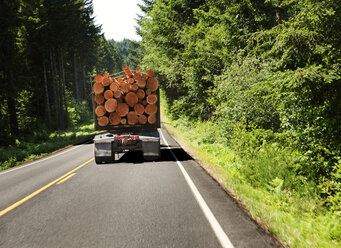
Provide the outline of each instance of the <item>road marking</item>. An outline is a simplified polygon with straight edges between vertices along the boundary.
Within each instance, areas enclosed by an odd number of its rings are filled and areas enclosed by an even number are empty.
[[[163,140],[167,147],[168,148],[175,159],[184,177],[196,199],[204,214],[211,226],[222,247],[227,248],[235,248],[226,234],[213,214],[203,198],[190,177],[177,157],[171,149],[169,145],[161,131],[160,133]]]
[[[94,160],[94,158],[92,158],[90,159],[74,169],[67,173],[55,180],[50,183],[39,189],[33,193],[27,196],[21,200],[15,203],[9,207],[5,209],[0,212],[0,217],[16,208],[37,195],[48,188],[55,184],[61,180],[65,179],[67,177],[71,174],[78,170],[87,164]]]
[[[58,182],[57,185],[58,185],[64,182],[69,179],[75,175],[77,174],[75,173],[72,174]]]
[[[74,146],[76,147],[72,147],[64,151],[59,152],[56,154],[40,159],[37,160],[21,166],[19,166],[15,168],[6,170],[2,172],[0,172],[0,176],[1,175],[14,171],[21,169],[34,164],[45,161],[51,158],[53,158],[57,156],[61,155],[65,153],[73,150],[82,146]]]

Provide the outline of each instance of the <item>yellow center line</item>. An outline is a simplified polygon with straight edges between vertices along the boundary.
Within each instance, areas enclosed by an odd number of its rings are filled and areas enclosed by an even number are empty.
[[[77,174],[75,173],[72,174],[58,182],[57,184],[60,184],[64,182],[69,179],[75,175]]]
[[[94,160],[94,158],[92,158],[69,172],[55,180],[50,183],[39,189],[33,193],[27,196],[21,200],[15,203],[9,207],[5,209],[0,212],[0,217],[14,209],[37,195],[48,188],[55,184],[59,181],[64,179],[66,177],[78,170],[87,164]]]

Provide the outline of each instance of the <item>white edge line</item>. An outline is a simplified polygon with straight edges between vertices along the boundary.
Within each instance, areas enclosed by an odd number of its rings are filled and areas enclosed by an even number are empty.
[[[167,147],[168,148],[175,159],[183,175],[191,190],[195,197],[205,216],[212,228],[222,247],[227,248],[235,248],[226,234],[213,214],[198,190],[188,174],[184,168],[182,164],[178,159],[177,157],[171,149],[169,145],[161,131],[160,132],[160,133]]]
[[[51,158],[53,158],[57,156],[61,155],[65,153],[73,150],[80,147],[81,146],[74,146],[76,147],[72,147],[53,155],[42,158],[32,162],[30,162],[26,164],[10,169],[8,169],[2,172],[0,172],[0,176],[4,174],[18,170],[34,164],[45,161]]]

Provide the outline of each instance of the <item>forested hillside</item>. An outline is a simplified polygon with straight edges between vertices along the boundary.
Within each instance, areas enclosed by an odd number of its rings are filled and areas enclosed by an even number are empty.
[[[341,0],[278,0],[255,1],[191,0],[144,0],[141,8],[146,14],[139,19],[139,31],[142,37],[141,48],[145,53],[142,62],[143,66],[155,68],[167,98],[171,115],[174,120],[185,120],[192,127],[204,126],[200,141],[205,144],[223,144],[232,149],[241,157],[244,163],[237,168],[246,181],[255,187],[263,187],[269,190],[275,187],[288,194],[322,198],[325,206],[337,216],[341,215],[341,166],[340,162],[341,134]],[[271,160],[265,169],[264,164],[256,164],[249,162],[255,158],[269,158],[271,152]]]
[[[122,41],[117,41],[111,40],[109,41],[113,43],[112,44],[116,45],[120,53],[123,58],[123,65],[127,65],[131,68],[135,68],[139,66],[141,62],[141,59],[142,55],[139,42],[127,39],[123,39]]]
[[[94,24],[92,1],[72,0],[35,0],[29,1],[5,0],[0,2],[0,43],[1,47],[0,58],[0,79],[1,83],[0,98],[0,145],[5,147],[15,142],[42,137],[55,130],[62,130],[69,126],[85,120],[89,120],[90,109],[89,104],[91,88],[90,75],[97,73],[121,71],[123,59],[115,45],[105,39],[101,32],[101,28]]]

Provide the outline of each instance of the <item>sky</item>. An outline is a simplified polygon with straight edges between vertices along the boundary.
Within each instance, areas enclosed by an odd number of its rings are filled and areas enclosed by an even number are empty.
[[[143,2],[140,0],[93,0],[93,4],[95,20],[96,24],[101,24],[104,35],[107,40],[112,39],[116,41],[120,41],[126,38],[133,40],[140,41],[141,37],[136,34],[135,26],[137,26],[136,17],[137,19],[137,14],[141,14],[141,9],[136,5]]]

